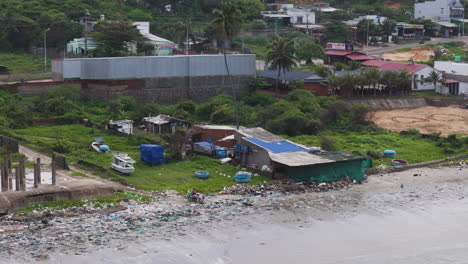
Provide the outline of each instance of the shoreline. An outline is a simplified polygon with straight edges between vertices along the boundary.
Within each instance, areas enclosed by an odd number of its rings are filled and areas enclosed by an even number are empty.
[[[342,219],[348,219],[364,214],[382,216],[398,210],[419,208],[421,203],[430,203],[450,199],[464,199],[463,187],[468,176],[468,169],[464,167],[444,167],[440,168],[422,168],[377,176],[370,176],[367,183],[354,185],[349,188],[325,192],[310,192],[284,195],[276,192],[264,197],[245,195],[218,195],[208,197],[205,204],[189,204],[184,197],[173,192],[167,192],[154,196],[154,201],[147,204],[124,203],[122,211],[76,215],[72,209],[70,217],[51,217],[27,223],[7,220],[11,215],[0,218],[0,228],[4,231],[17,230],[9,234],[2,234],[0,245],[0,263],[15,261],[24,262],[40,260],[53,263],[60,259],[75,260],[75,257],[94,256],[102,251],[107,252],[117,249],[120,254],[131,254],[134,245],[149,243],[155,239],[161,245],[172,245],[173,240],[177,241],[185,237],[194,237],[219,233],[221,237],[226,231],[264,224],[297,225],[307,226],[316,221],[332,221]],[[97,263],[105,260],[101,258]]]

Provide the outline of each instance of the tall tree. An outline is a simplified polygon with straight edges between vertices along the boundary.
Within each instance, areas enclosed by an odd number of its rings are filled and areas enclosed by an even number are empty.
[[[226,71],[229,78],[232,89],[234,99],[235,111],[236,125],[239,129],[239,114],[237,98],[237,92],[234,87],[229,69],[227,58],[227,51],[228,47],[227,43],[231,43],[234,36],[238,34],[241,25],[240,12],[231,2],[225,2],[220,9],[213,10],[214,19],[211,23],[215,29],[217,36],[224,40],[224,49],[223,47],[224,60]]]
[[[379,70],[375,67],[372,67],[368,70],[367,70],[366,74],[368,78],[370,83],[373,85],[374,95],[375,96],[377,92],[377,89],[379,85],[381,77],[381,74]]]
[[[358,61],[352,60],[353,61],[349,61],[347,67],[348,65],[348,70],[352,71],[357,70],[361,67],[361,65]]]
[[[436,90],[437,84],[441,79],[441,74],[434,70],[430,72],[430,73],[426,79],[426,81],[433,83],[434,87],[434,90]]]
[[[298,60],[305,60],[307,64],[308,64],[312,63],[312,59],[325,59],[325,55],[324,50],[322,46],[316,43],[311,39],[307,37],[303,37],[295,40],[295,44],[296,54]]]
[[[388,19],[386,19],[382,24],[381,22],[382,31],[385,37],[385,42],[387,42],[389,41],[389,37],[395,30],[396,26],[396,22],[392,20]]]
[[[92,35],[93,38],[101,44],[99,50],[105,51],[100,55],[109,56],[120,56],[128,54],[128,45],[131,43],[135,43],[144,39],[139,30],[128,21],[118,20],[120,21],[101,21],[97,23],[95,27],[95,31]]]
[[[390,96],[392,95],[392,92],[394,88],[398,85],[398,75],[399,73],[395,71],[386,71],[382,74],[381,83],[385,86],[388,91]]]
[[[328,83],[329,91],[331,95],[336,95],[338,90],[341,86],[342,81],[341,78],[334,74],[330,74],[329,76],[328,74]]]
[[[281,71],[286,72],[291,70],[293,66],[297,65],[296,61],[294,44],[292,40],[287,39],[277,36],[277,39],[272,43],[271,48],[267,55],[267,65],[272,69],[277,71],[277,79],[275,89],[275,93],[278,97],[278,91]]]

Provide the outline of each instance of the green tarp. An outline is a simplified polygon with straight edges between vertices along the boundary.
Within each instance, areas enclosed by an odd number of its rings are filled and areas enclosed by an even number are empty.
[[[365,168],[369,168],[372,167],[372,160],[354,159],[356,160],[348,160],[338,161],[331,163],[316,164],[316,165],[297,167],[287,167],[286,172],[289,178],[295,181],[305,181],[328,182],[332,182],[342,180],[343,177],[348,176],[351,180],[355,180],[360,181],[365,180]]]

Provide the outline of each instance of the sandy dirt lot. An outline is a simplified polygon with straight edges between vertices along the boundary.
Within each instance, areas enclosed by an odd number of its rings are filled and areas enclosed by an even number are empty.
[[[372,112],[369,116],[370,120],[380,127],[394,131],[403,131],[412,128],[418,129],[422,133],[440,132],[444,136],[451,134],[468,135],[468,110],[459,108],[458,106],[446,107],[436,107],[429,106],[413,109],[388,110]]]
[[[385,60],[398,61],[407,61],[411,59],[411,58],[415,61],[429,61],[432,55],[433,56],[434,56],[434,52],[432,48],[433,47],[415,47],[410,50],[411,51],[396,53],[384,53],[383,55],[383,59]]]

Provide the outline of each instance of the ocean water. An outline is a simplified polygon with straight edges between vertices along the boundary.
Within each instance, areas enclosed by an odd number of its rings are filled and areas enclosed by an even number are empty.
[[[364,213],[354,217],[319,221],[311,219],[308,223],[285,223],[257,224],[253,222],[248,227],[236,228],[213,227],[212,231],[202,234],[190,234],[167,241],[156,239],[132,245],[124,249],[106,249],[83,256],[55,255],[49,261],[53,263],[150,263],[227,264],[234,263],[242,264],[257,263],[279,264],[308,263],[359,264],[396,263],[421,264],[468,263],[468,199],[462,199],[433,204],[428,201],[426,205],[402,210],[394,210],[389,215],[371,215]]]

